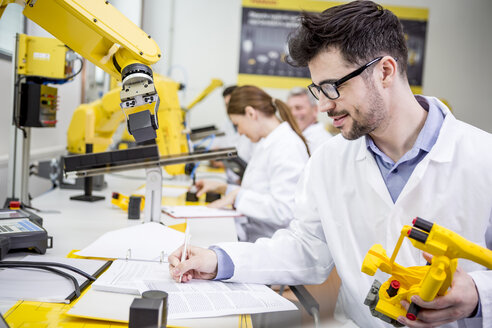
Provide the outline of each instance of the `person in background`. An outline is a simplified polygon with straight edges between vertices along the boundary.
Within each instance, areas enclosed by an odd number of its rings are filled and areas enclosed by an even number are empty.
[[[255,145],[254,143],[250,141],[245,135],[239,135],[231,121],[228,118],[219,129],[226,135],[217,137],[212,148],[221,148],[236,147],[238,154],[238,162],[242,164],[242,166],[247,164],[251,158]],[[238,176],[232,169],[226,168],[226,175],[228,183],[240,185],[241,180],[241,176]],[[224,88],[222,95],[224,100],[225,108],[227,108],[232,93],[237,87],[235,84]],[[225,168],[223,161],[210,161],[210,165],[215,168]]]
[[[225,136],[217,138],[217,146],[221,146],[219,148],[233,147],[237,148],[239,157],[247,163],[251,158],[254,147],[254,143],[253,143],[245,136],[239,134],[231,121],[228,118],[221,127],[221,129],[225,134]],[[224,88],[222,95],[224,100],[225,108],[227,108],[229,103],[230,98],[232,93],[237,87],[236,85],[232,85]]]
[[[278,229],[287,227],[293,216],[295,187],[310,155],[308,146],[287,105],[278,99],[273,98],[260,88],[253,86],[242,86],[235,89],[232,93],[227,111],[231,120],[236,127],[240,135],[244,135],[257,144],[243,177],[240,187],[228,185],[221,182],[209,180],[200,180],[196,182],[197,196],[209,191],[227,194],[223,198],[210,204],[213,207],[224,207],[232,204],[237,211],[245,215],[245,220],[237,219],[236,223],[239,239],[243,241],[254,241],[261,237],[270,237]]]
[[[455,118],[446,106],[436,98],[412,94],[407,77],[408,51],[402,25],[392,12],[371,1],[351,2],[330,8],[321,13],[302,13],[300,26],[289,41],[289,53],[296,65],[309,67],[313,83],[308,88],[319,101],[320,111],[328,114],[341,132],[323,144],[310,159],[299,182],[296,197],[295,218],[287,229],[278,230],[271,239],[263,238],[254,243],[223,243],[207,249],[192,246],[187,260],[180,262],[182,247],[169,256],[170,274],[177,280],[182,273],[184,282],[203,277],[194,273],[209,274],[208,278],[264,284],[317,284],[324,281],[335,265],[341,281],[335,318],[346,321],[350,319],[361,327],[388,327],[386,323],[372,316],[364,300],[375,278],[361,272],[362,260],[372,245],[379,244],[388,251],[394,248],[402,227],[417,216],[433,221],[482,246],[491,245],[492,185],[492,135]],[[421,308],[415,321],[400,315],[399,323],[414,328],[443,326],[450,327],[492,327],[492,271],[470,261],[460,261],[447,294],[426,303],[416,294],[410,300]],[[403,266],[425,266],[427,259],[408,242],[402,244],[396,261]]]
[[[309,146],[312,153],[325,141],[329,139],[331,135],[324,127],[322,123],[318,122],[318,106],[317,101],[309,91],[307,88],[295,87],[290,90],[287,99],[287,104],[290,108],[294,117],[308,143]]]

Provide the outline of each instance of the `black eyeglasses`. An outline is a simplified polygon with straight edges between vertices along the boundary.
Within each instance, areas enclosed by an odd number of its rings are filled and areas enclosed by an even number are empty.
[[[318,101],[321,91],[328,99],[334,100],[340,97],[339,91],[338,91],[337,87],[349,80],[361,74],[365,70],[373,64],[381,60],[384,57],[378,57],[352,72],[345,76],[334,82],[326,81],[321,82],[319,86],[313,83],[307,87],[312,94]]]

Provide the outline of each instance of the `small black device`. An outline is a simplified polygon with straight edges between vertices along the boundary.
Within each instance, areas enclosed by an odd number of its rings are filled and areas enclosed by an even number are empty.
[[[142,298],[135,298],[130,307],[129,328],[162,328],[167,326],[167,301],[168,293],[161,291],[147,291],[142,294]]]
[[[206,195],[205,201],[208,203],[215,201],[221,198],[221,194],[220,193],[212,192],[207,192]]]
[[[133,196],[132,194],[129,198],[128,209],[128,219],[133,220],[139,220],[140,218],[140,209],[141,205],[142,197],[138,196]]]
[[[7,253],[13,250],[28,249],[40,254],[45,254],[47,248],[52,248],[52,237],[47,236],[47,232],[42,226],[42,218],[24,209],[0,209],[0,260],[3,260]]]
[[[193,175],[192,180],[192,185],[190,188],[186,193],[186,198],[185,198],[187,202],[198,202],[197,192],[198,192],[196,185],[196,180],[195,175]],[[195,163],[191,163],[194,165],[195,165]],[[186,173],[186,170],[185,171]]]
[[[163,328],[167,327],[168,302],[168,293],[163,291],[157,290],[149,290],[142,293],[142,298],[145,299],[153,299],[158,300],[163,303],[162,304],[161,328]]]
[[[19,120],[18,124],[21,126],[30,127],[55,127],[57,122],[56,113],[57,115],[57,89],[43,84],[31,83],[23,83],[21,86],[21,92],[20,107]]]
[[[189,202],[196,202],[198,201],[198,197],[196,196],[196,192],[191,190],[186,192],[186,201]]]

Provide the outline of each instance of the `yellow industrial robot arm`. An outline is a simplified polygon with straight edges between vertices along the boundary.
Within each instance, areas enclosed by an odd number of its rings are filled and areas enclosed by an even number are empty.
[[[119,125],[125,119],[119,108],[118,88],[114,88],[105,94],[102,98],[88,104],[82,104],[75,109],[67,133],[67,150],[73,154],[85,154],[85,143],[93,143],[93,153],[106,151],[109,145],[113,143],[112,137]],[[179,104],[178,93],[179,83],[155,73],[154,78],[155,88],[162,101],[158,115],[158,119],[161,125],[156,131],[157,136],[155,141],[159,149],[160,156],[188,153],[188,145],[184,128],[182,111]],[[184,164],[166,165],[165,170],[172,175],[184,173]]]
[[[210,83],[193,101],[184,109],[186,112],[193,108],[193,107],[201,101],[213,91],[218,87],[222,86],[223,82],[219,79],[212,79]]]
[[[150,65],[158,61],[161,56],[160,49],[154,40],[122,14],[107,1],[97,0],[0,0],[0,14],[2,14],[6,6],[11,3],[17,3],[25,6],[23,14],[46,30],[79,54],[122,82],[122,89],[120,93],[121,107],[127,119],[128,130],[138,142],[155,138],[158,125],[157,113],[159,104],[159,98],[154,85],[152,72]]]

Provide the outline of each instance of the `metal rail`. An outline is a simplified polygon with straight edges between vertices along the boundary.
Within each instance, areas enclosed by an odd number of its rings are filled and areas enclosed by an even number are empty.
[[[159,159],[153,160],[142,158],[142,162],[125,164],[109,163],[104,167],[82,169],[65,173],[65,178],[75,178],[95,176],[107,173],[111,173],[144,168],[149,168],[159,166],[163,166],[208,160],[213,160],[230,159],[238,156],[236,148],[223,148],[225,149],[214,150],[201,153],[194,153],[173,155],[160,157]]]

